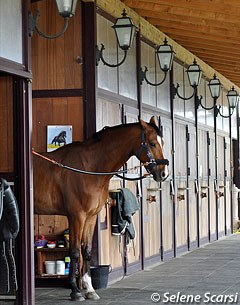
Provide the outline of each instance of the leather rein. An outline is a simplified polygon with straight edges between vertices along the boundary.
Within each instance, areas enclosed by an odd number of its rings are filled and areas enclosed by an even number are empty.
[[[132,181],[139,180],[143,179],[150,175],[150,170],[152,170],[154,166],[159,165],[169,165],[169,161],[166,159],[154,159],[151,153],[145,140],[145,134],[143,129],[142,128],[141,140],[141,144],[137,154],[138,159],[141,155],[143,150],[145,149],[149,160],[148,162],[142,163],[138,166],[132,167],[134,168],[120,170],[111,172],[97,172],[78,169],[65,165],[53,159],[51,159],[33,150],[32,149],[32,153],[62,168],[66,169],[83,174],[96,175],[115,175],[120,178],[126,180]],[[130,178],[119,175],[120,174],[124,174],[130,171],[135,170],[141,167],[146,165],[148,173],[141,176],[137,178]]]

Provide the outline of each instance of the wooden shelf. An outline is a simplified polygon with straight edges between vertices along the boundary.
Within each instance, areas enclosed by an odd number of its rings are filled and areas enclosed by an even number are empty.
[[[35,252],[69,252],[69,248],[63,247],[62,249],[61,247],[51,248],[44,247],[42,248],[37,248],[36,247]]]
[[[65,248],[52,248],[54,249],[43,247],[45,248],[36,248],[35,251],[35,265],[36,269],[35,276],[37,278],[52,278],[56,279],[61,278],[66,278],[69,276],[65,275],[50,275],[45,273],[45,268],[44,263],[46,260],[50,260],[54,261],[59,260],[64,260],[65,256],[68,256],[69,252],[69,248],[63,247]]]
[[[55,274],[51,275],[43,273],[42,275],[35,275],[35,278],[39,279],[39,278],[43,279],[42,278],[50,279],[51,277],[51,279],[66,278],[67,280],[68,276],[69,275],[61,275]]]

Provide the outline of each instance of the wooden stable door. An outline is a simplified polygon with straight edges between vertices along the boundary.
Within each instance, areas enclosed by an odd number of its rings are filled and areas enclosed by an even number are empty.
[[[231,234],[232,220],[233,215],[232,214],[232,198],[231,194],[232,182],[232,161],[231,146],[231,142],[229,137],[225,137],[224,142],[224,146],[225,158],[224,156],[225,164],[225,197],[224,195],[225,203],[225,235],[227,235]]]
[[[208,160],[208,142],[207,131],[203,130],[198,130],[198,137],[199,159],[199,181],[198,185],[199,191],[199,244],[202,245],[206,244],[209,240],[209,216],[210,216],[208,200],[209,196],[208,189],[209,191]]]
[[[165,118],[161,118],[161,122],[162,126],[164,143],[164,156],[169,160],[169,164],[168,168],[169,172],[169,176],[167,180],[161,183],[161,203],[160,201],[161,209],[161,219],[162,227],[161,225],[162,233],[162,258],[163,260],[172,258],[174,255],[174,215],[173,202],[172,202],[174,190],[173,189],[173,174],[172,151],[172,123],[170,119]]]
[[[1,175],[6,177],[13,174],[14,168],[14,158],[13,153],[14,149],[13,128],[13,82],[12,77],[0,76],[0,97],[1,95],[0,102],[0,127],[1,131],[0,136],[0,145],[1,149],[0,158],[0,171]]]
[[[126,245],[126,240],[124,243],[124,247],[123,252],[125,256],[124,260],[126,263],[125,269],[126,274],[130,274],[142,268],[141,262],[141,258],[143,254],[141,244],[141,234],[143,234],[141,227],[141,206],[139,205],[139,210],[134,214],[132,218],[135,229],[135,234],[136,236],[134,240],[130,240],[130,244]],[[124,106],[124,123],[133,123],[138,122],[138,118],[139,114],[138,110],[129,106]],[[131,190],[133,194],[137,197],[139,203],[140,203],[140,196],[138,196],[140,191],[139,188],[139,183],[135,181],[124,181],[123,186]],[[140,165],[139,160],[134,155],[128,160],[126,165],[127,169],[131,169],[135,167]],[[140,173],[140,170],[132,171],[126,175],[131,178]]]
[[[225,185],[225,144],[224,137],[223,137],[219,135],[217,137],[217,170],[216,191],[216,198],[217,196],[216,204],[217,218],[217,222],[218,238],[219,238],[225,235],[225,215],[226,211],[225,206],[225,199],[224,199],[226,194]]]
[[[161,215],[161,200],[160,185],[158,182],[154,181],[152,177],[148,177],[142,181],[142,214],[143,224],[143,235],[144,245],[143,249],[144,253],[144,265],[145,267],[155,262],[156,263],[161,261],[161,246],[162,248],[161,239],[162,230]],[[152,114],[144,111],[142,116],[145,121],[149,122]]]
[[[188,223],[187,198],[186,194],[187,188],[187,142],[186,125],[176,122],[175,125],[175,183],[176,193],[175,197],[176,199],[174,203],[175,205],[175,222],[176,242],[175,240],[176,246],[176,253],[177,255],[187,251],[188,247]]]
[[[120,269],[120,272],[123,276],[124,272],[123,261],[123,240],[121,236],[113,236],[111,233],[111,207],[106,203],[99,215],[100,229],[99,238],[100,240],[98,241],[100,245],[99,248],[100,253],[98,255],[100,264],[110,264],[113,269]],[[121,123],[122,120],[121,115],[121,106],[117,103],[112,102],[104,99],[99,98],[97,102],[97,131],[101,130],[105,126],[113,126]],[[110,182],[109,190],[117,189],[122,187],[122,183],[121,179],[113,177]]]
[[[212,241],[216,240],[217,236],[217,229],[216,231],[217,223],[216,202],[216,177],[215,146],[215,137],[214,132],[211,131],[207,132],[207,140],[208,144],[207,148],[207,152],[208,174],[208,195],[209,217],[209,237],[210,241]]]
[[[187,187],[186,191],[187,197],[187,221],[188,231],[187,235],[188,239],[188,249],[193,249],[198,246],[199,218],[198,199],[199,201],[199,190],[197,177],[196,148],[196,130],[194,126],[186,126],[187,152]]]

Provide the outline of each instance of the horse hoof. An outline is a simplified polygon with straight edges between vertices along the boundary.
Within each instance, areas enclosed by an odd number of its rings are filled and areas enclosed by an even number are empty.
[[[81,293],[77,292],[72,292],[70,295],[72,301],[85,301],[85,299],[82,295]]]
[[[86,299],[93,300],[99,300],[100,299],[99,295],[95,292],[89,292],[85,294]]]

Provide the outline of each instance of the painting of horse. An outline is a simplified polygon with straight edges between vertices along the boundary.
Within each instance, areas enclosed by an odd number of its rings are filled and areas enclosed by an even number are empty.
[[[44,157],[69,166],[69,167],[86,170],[87,174],[72,171],[57,165],[51,162],[38,155],[33,155],[34,195],[34,204],[35,214],[48,215],[62,215],[67,216],[69,224],[70,236],[70,253],[71,261],[69,279],[71,286],[71,291],[70,296],[72,300],[99,299],[98,295],[92,287],[90,272],[90,265],[92,241],[94,229],[96,222],[97,216],[106,202],[108,197],[109,182],[114,172],[120,169],[131,156],[135,155],[144,165],[146,169],[152,176],[155,181],[164,181],[168,175],[168,160],[164,158],[163,149],[164,142],[160,130],[157,126],[153,116],[148,123],[142,120],[135,123],[126,124],[105,128],[84,142],[74,142],[61,147],[53,152],[43,153]],[[81,293],[76,276],[76,263],[79,262],[80,278],[86,291],[85,296]]]
[[[58,135],[54,137],[51,143],[55,145],[58,143],[58,145],[59,147],[62,142],[64,146],[65,144],[66,146],[66,131],[61,131]]]

